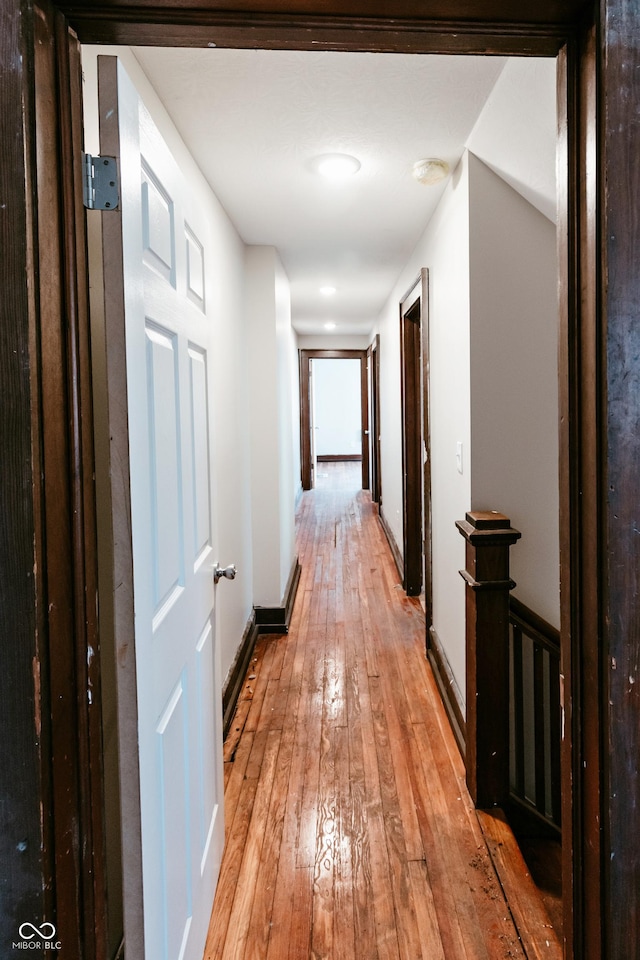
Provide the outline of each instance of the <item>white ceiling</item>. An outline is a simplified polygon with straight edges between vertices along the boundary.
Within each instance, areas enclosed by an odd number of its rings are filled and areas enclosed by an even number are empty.
[[[412,162],[424,157],[441,157],[454,169],[466,145],[551,218],[555,207],[555,95],[553,91],[553,61],[515,61],[486,57],[450,57],[361,53],[135,48],[138,59],[200,167],[246,244],[275,245],[291,282],[293,326],[301,333],[326,333],[324,322],[334,320],[336,334],[367,333],[435,208],[447,183],[429,187],[418,184],[411,176]],[[329,184],[312,170],[312,161],[322,153],[351,153],[361,161],[361,170],[346,185]],[[318,292],[320,285],[333,284],[338,292],[329,300]],[[528,150],[533,136],[536,149]]]

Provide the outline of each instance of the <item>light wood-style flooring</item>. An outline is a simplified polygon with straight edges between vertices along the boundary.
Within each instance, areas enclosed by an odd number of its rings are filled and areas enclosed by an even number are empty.
[[[317,490],[303,494],[298,520],[298,548],[302,574],[289,635],[260,637],[225,746],[225,799],[226,845],[204,960],[259,958],[269,960],[467,960],[563,956],[549,926],[540,920],[531,940],[520,936],[493,862],[510,848],[498,820],[489,846],[465,787],[463,766],[425,656],[425,623],[419,603],[405,596],[370,495],[358,489],[360,464],[323,464]]]

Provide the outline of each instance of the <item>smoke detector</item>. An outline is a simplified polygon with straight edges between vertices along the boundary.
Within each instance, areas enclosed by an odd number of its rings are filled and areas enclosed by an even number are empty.
[[[449,173],[449,165],[446,161],[436,158],[427,158],[416,161],[413,165],[412,172],[413,177],[420,183],[427,185],[433,185],[444,180]]]

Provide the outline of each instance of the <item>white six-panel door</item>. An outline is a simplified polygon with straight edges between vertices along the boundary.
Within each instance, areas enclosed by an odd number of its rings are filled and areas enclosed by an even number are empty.
[[[118,65],[118,103],[100,103],[100,111],[117,110],[119,122],[129,439],[141,814],[145,960],[201,960],[223,845],[221,729],[221,687],[214,629],[214,513],[210,436],[212,392],[210,378],[213,325],[207,310],[207,229],[201,209],[129,78]]]

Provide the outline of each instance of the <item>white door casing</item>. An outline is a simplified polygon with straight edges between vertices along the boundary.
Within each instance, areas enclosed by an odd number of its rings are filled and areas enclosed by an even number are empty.
[[[220,669],[214,629],[214,500],[212,490],[212,391],[209,377],[213,319],[207,314],[207,225],[199,205],[124,69],[117,64],[118,103],[99,102],[100,116],[117,110],[119,130],[129,448],[136,663],[145,960],[201,960],[223,850],[222,719]]]

